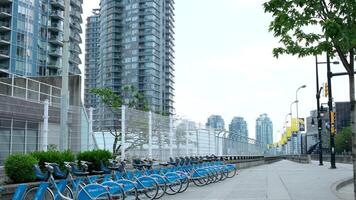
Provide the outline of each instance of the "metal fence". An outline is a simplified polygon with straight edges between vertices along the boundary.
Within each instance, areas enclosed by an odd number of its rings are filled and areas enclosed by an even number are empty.
[[[144,157],[162,160],[168,160],[170,157],[195,155],[200,156],[211,154],[220,155],[263,155],[265,147],[253,139],[230,133],[224,130],[217,130],[202,126],[192,121],[172,116],[166,116],[150,112],[144,112],[123,106],[122,108],[114,111],[102,112],[98,109],[94,109],[91,113],[93,113],[93,121],[89,124],[93,125],[93,132],[89,134],[92,135],[96,148],[105,149],[113,151],[113,147],[116,133],[117,137],[117,146],[121,144],[119,153],[122,159],[127,158]],[[117,118],[110,120],[111,116],[116,116]]]
[[[68,149],[77,152],[92,149],[106,149],[113,151],[114,143],[117,143],[117,149],[121,158],[148,157],[166,161],[169,157],[212,154],[219,155],[263,155],[265,146],[252,139],[231,133],[224,130],[217,130],[206,127],[189,120],[173,116],[166,116],[150,112],[145,112],[124,106],[120,109],[114,110],[103,107],[95,109],[91,108],[87,110],[80,104],[80,91],[73,85],[80,85],[78,80],[69,80],[75,82],[70,89],[70,104],[68,114]],[[36,79],[13,75],[7,78],[0,78],[0,166],[7,156],[14,153],[26,153],[40,150],[59,149],[61,131],[60,126],[61,91],[60,86],[60,77],[48,77]]]
[[[60,109],[61,105],[60,98],[61,92],[60,88],[47,83],[29,78],[13,75],[7,78],[0,78],[0,164],[1,166],[8,155],[15,153],[26,153],[34,151],[45,150],[49,148],[58,149],[61,132],[60,127]],[[89,119],[83,106],[70,104],[68,112],[68,149],[77,152],[89,149]],[[57,83],[61,83],[54,77],[52,82]],[[46,78],[49,83],[51,78]]]

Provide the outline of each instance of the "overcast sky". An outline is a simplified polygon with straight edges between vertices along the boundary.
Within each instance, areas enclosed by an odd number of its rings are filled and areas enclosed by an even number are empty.
[[[233,117],[238,116],[244,117],[248,124],[249,136],[255,139],[255,120],[260,114],[267,113],[272,119],[274,131],[274,141],[280,138],[284,120],[290,109],[290,105],[295,99],[295,92],[298,87],[305,84],[307,88],[303,89],[298,93],[299,105],[299,117],[308,117],[310,110],[316,108],[315,94],[316,90],[315,81],[315,59],[311,57],[301,59],[289,56],[282,56],[278,59],[273,58],[272,49],[278,45],[278,41],[268,30],[269,23],[272,19],[270,15],[263,12],[262,4],[266,0],[175,0],[175,83],[175,107],[178,115],[186,117],[199,123],[205,124],[207,118],[212,114],[218,114],[223,116],[227,128]],[[335,101],[348,101],[348,84],[347,77],[338,77],[333,79],[333,93]],[[83,16],[84,22],[92,9],[99,7],[99,0],[84,0],[84,12]],[[320,82],[326,82],[325,65],[320,65]],[[332,66],[333,71],[343,71],[343,66]],[[293,105],[293,116],[297,113]],[[325,61],[324,55],[320,60]],[[321,100],[326,102],[325,97]]]

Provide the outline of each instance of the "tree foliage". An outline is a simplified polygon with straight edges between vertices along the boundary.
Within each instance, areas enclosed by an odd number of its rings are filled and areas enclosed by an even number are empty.
[[[352,134],[351,127],[346,127],[348,128],[344,128],[341,132],[336,135],[335,140],[335,149],[336,153],[351,152],[352,148]]]
[[[272,13],[273,20],[270,24],[269,31],[273,32],[275,37],[279,38],[281,46],[273,49],[273,53],[276,58],[282,54],[288,54],[297,55],[301,57],[312,55],[318,55],[324,52],[329,52],[331,56],[338,55],[348,73],[351,75],[354,65],[353,60],[354,52],[356,45],[356,0],[270,0],[263,4],[266,13]],[[348,54],[350,55],[350,60],[345,56]]]
[[[127,85],[122,88],[121,95],[115,93],[112,89],[108,88],[95,88],[91,89],[91,93],[95,94],[99,97],[101,101],[115,116],[123,105],[127,105],[129,108],[133,108],[139,110],[145,111],[149,111],[148,105],[145,99],[143,94],[138,91],[134,86]],[[113,149],[113,155],[116,156],[120,154],[120,150],[122,146],[119,142],[121,138],[121,132],[117,128],[119,127],[113,127],[113,129],[105,130],[110,132],[114,136]],[[127,151],[137,146],[139,146],[145,141],[139,138],[134,138],[126,137],[126,140],[132,140],[131,145],[124,150]]]

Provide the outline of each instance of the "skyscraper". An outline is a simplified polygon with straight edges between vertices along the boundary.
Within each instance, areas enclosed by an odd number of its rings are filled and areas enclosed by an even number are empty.
[[[139,103],[139,107],[143,107],[148,104],[149,109],[154,112],[168,114],[173,114],[174,110],[173,104],[174,90],[174,49],[174,0],[124,0],[120,1],[114,0],[100,0],[100,15],[93,17],[100,21],[96,24],[100,24],[99,31],[99,57],[96,70],[90,69],[92,72],[87,71],[87,78],[93,79],[92,73],[96,73],[96,81],[92,80],[88,80],[86,86],[86,105],[90,102],[88,92],[92,87],[109,88],[119,95],[123,95],[123,87],[130,86],[144,96],[143,100]],[[103,111],[99,115],[113,117]],[[94,67],[88,62],[86,68]]]
[[[273,142],[273,126],[272,122],[268,116],[267,114],[262,114],[256,121],[256,140],[260,142],[266,148],[267,148],[267,144],[272,144]]]
[[[63,34],[64,28],[64,0],[5,0],[0,2],[0,69],[5,72],[2,76],[6,76],[7,72],[14,73],[26,76],[36,76],[61,75],[62,61]],[[82,31],[81,26],[82,20],[81,16],[82,10],[82,0],[70,0],[70,41],[69,72],[72,74],[81,74],[78,66],[81,62],[79,55],[81,52],[79,45],[82,41],[80,35]]]
[[[208,119],[206,125],[207,127],[217,129],[223,129],[225,128],[225,124],[223,118],[219,115],[211,115]]]
[[[243,117],[234,117],[229,125],[229,133],[230,131],[229,137],[235,140],[242,141],[247,141],[248,135],[248,131],[247,124]]]
[[[85,99],[84,97],[86,107],[91,107],[95,108],[99,104],[98,99],[95,94],[90,93],[90,88],[98,88],[98,82],[97,77],[98,79],[99,66],[100,42],[99,38],[100,32],[100,16],[99,9],[94,9],[91,16],[87,18],[86,26],[85,43]]]

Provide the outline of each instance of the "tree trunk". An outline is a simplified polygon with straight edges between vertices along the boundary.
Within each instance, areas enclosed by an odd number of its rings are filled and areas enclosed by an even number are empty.
[[[356,118],[355,99],[355,83],[354,74],[350,74],[349,77],[349,89],[350,95],[351,113],[351,121],[352,139],[352,151],[353,169],[354,189],[354,197],[356,200],[356,122]]]
[[[117,147],[118,139],[119,139],[118,135],[115,135],[114,139],[113,148],[113,156],[116,157],[117,155]]]

